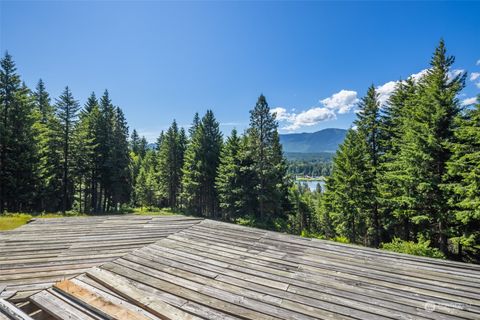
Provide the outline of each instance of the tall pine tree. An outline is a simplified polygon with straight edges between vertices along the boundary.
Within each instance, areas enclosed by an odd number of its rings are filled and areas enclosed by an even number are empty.
[[[454,140],[448,145],[452,155],[447,164],[447,173],[445,177],[446,184],[444,189],[449,193],[449,203],[453,210],[455,219],[452,223],[455,229],[453,236],[453,240],[458,244],[458,253],[461,258],[463,249],[468,252],[474,254],[478,253],[478,246],[480,242],[480,95],[477,99],[477,104],[472,108],[467,109],[464,114],[460,115],[456,120],[457,128],[454,133]]]
[[[449,233],[449,223],[452,213],[449,209],[447,196],[441,187],[450,153],[446,145],[453,137],[454,119],[460,111],[457,95],[463,89],[465,81],[465,73],[460,73],[455,76],[451,76],[451,68],[455,58],[447,55],[443,39],[436,49],[426,75],[419,81],[414,100],[414,105],[409,108],[403,123],[403,134],[398,155],[394,160],[394,164],[399,173],[393,183],[401,188],[402,193],[396,201],[404,204],[399,210],[402,216],[411,217],[412,221],[422,230],[421,235],[443,251],[447,253],[447,240]]]
[[[62,169],[63,173],[62,178],[62,212],[64,213],[71,208],[73,199],[74,185],[71,176],[74,165],[72,162],[72,150],[74,134],[73,133],[77,120],[80,107],[79,103],[74,98],[69,88],[66,87],[61,96],[57,99],[56,110],[60,123],[62,142],[61,148],[62,152]]]
[[[216,120],[212,111],[208,110],[194,131],[185,153],[185,163],[183,168],[182,191],[182,195],[186,208],[193,213],[213,218],[217,217],[219,210],[218,198],[215,186],[215,181],[220,160],[220,154],[223,140],[222,135],[219,129],[219,124]]]
[[[257,218],[263,221],[270,221],[275,218],[280,217],[285,213],[285,205],[287,204],[288,194],[287,184],[285,180],[286,172],[286,167],[281,147],[277,130],[279,125],[275,119],[275,115],[271,113],[267,102],[265,96],[260,95],[254,108],[250,112],[250,125],[247,131],[249,146],[253,162],[250,169],[254,172],[256,177],[255,184],[256,197],[258,202],[258,209],[255,210]]]

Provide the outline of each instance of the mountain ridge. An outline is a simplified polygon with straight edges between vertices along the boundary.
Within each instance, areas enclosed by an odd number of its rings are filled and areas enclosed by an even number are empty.
[[[283,147],[283,152],[294,153],[310,153],[335,152],[344,139],[347,131],[346,129],[334,128],[325,129],[310,133],[302,133],[280,134],[280,141]]]

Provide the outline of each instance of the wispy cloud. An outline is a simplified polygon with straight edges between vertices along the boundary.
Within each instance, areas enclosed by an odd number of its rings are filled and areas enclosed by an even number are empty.
[[[470,98],[465,99],[462,101],[462,105],[466,106],[475,104],[477,102],[477,98],[476,97],[472,97]]]
[[[478,61],[477,59],[476,65],[480,66],[480,58]]]
[[[474,81],[478,79],[479,77],[480,79],[480,73],[478,72],[472,72],[470,76],[470,81]]]

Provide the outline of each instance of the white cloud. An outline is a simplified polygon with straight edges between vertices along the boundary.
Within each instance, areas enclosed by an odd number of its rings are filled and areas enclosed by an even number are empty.
[[[388,100],[394,91],[399,81],[390,81],[386,83],[375,88],[379,96],[378,97],[379,103],[380,101],[380,106],[384,105]],[[409,76],[416,82],[417,82],[428,73],[428,69],[424,69],[419,72],[411,75]]]
[[[348,90],[341,90],[340,92],[336,93],[329,97],[320,101],[326,108],[336,111],[340,114],[348,113],[359,100],[357,97],[357,92]]]
[[[312,126],[317,124],[323,121],[334,119],[336,118],[335,112],[329,108],[323,107],[315,107],[297,114],[294,114],[292,118],[289,119],[290,124],[281,129],[292,131],[298,129],[305,126]]]
[[[480,67],[480,58],[478,61],[477,59],[476,65],[479,65]]]
[[[376,88],[377,94],[378,92],[378,99],[381,105],[385,104],[391,95],[394,91],[398,82],[399,81],[390,81]]]
[[[480,77],[480,73],[478,72],[474,72],[472,73],[471,73],[470,77],[470,81],[474,81],[478,79]]]
[[[295,117],[295,114],[293,113],[288,113],[286,109],[281,107],[277,107],[270,110],[271,113],[275,113],[276,115],[276,119],[280,121],[293,121]],[[293,108],[292,111],[294,111]]]
[[[276,119],[285,123],[285,126],[281,128],[288,131],[293,131],[305,127],[312,126],[324,121],[335,119],[337,113],[340,114],[348,113],[358,101],[357,92],[348,90],[342,90],[320,101],[321,106],[314,106],[306,110],[296,114],[294,107],[289,112],[286,108],[278,107],[271,109],[271,113],[276,113]]]
[[[424,69],[419,72],[411,75],[410,76],[413,80],[417,82],[418,81],[426,75],[429,69]]]
[[[462,101],[462,105],[466,106],[474,104],[477,102],[477,98],[476,97],[472,97],[470,98],[465,99]]]
[[[476,84],[477,88],[479,88],[480,90],[480,82],[477,82]]]
[[[350,112],[359,101],[357,92],[352,90],[342,90],[320,101],[321,106],[315,106],[299,113],[295,113],[295,109],[290,109],[290,113],[286,108],[278,107],[270,110],[272,113],[276,113],[276,119],[286,124],[282,129],[289,131],[294,131],[303,127],[312,126],[324,121],[335,119],[337,114],[344,114]],[[384,105],[394,91],[399,81],[390,81],[376,87],[379,98],[380,106]],[[411,78],[416,82],[420,81],[428,72],[429,69],[423,69],[417,73],[411,74],[409,78]],[[459,75],[465,71],[461,69],[455,69],[448,73],[448,78],[451,79]],[[462,100],[462,103],[471,103],[473,98]],[[475,85],[480,88],[480,81]],[[474,78],[480,78],[480,74]],[[353,111],[358,113],[358,110]]]

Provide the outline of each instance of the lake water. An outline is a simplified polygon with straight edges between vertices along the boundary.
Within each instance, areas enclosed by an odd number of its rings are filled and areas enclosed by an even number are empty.
[[[316,180],[302,181],[298,181],[297,179],[297,183],[302,184],[307,184],[307,185],[311,191],[315,191],[318,183],[319,184],[321,185],[322,191],[324,190],[325,182],[324,180]]]

